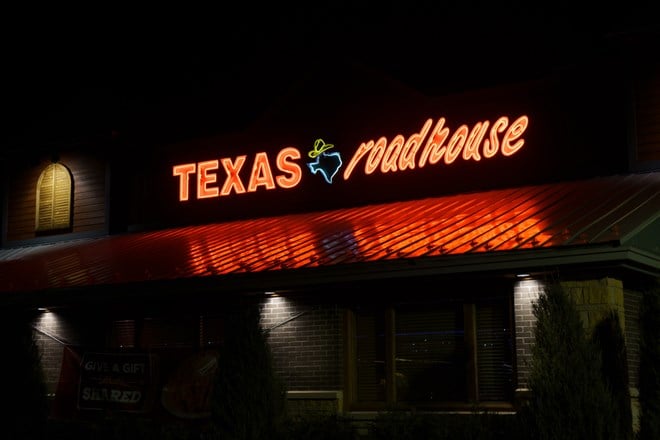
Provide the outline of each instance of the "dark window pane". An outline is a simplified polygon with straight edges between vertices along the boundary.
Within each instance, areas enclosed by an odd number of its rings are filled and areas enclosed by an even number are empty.
[[[119,320],[112,322],[109,347],[114,348],[135,348],[136,329],[135,320]]]
[[[463,309],[461,304],[449,304],[440,306],[407,306],[398,310],[396,317],[396,358],[397,400],[416,402],[432,402],[463,401],[467,399],[466,386],[466,359],[464,339]]]
[[[140,347],[147,350],[178,349],[194,349],[198,348],[199,342],[198,328],[199,324],[197,317],[186,317],[177,319],[165,318],[144,318],[140,341]]]
[[[506,301],[497,302],[493,301],[476,305],[477,347],[477,357],[479,401],[506,401],[511,400],[513,392],[513,346],[508,305]]]
[[[385,336],[384,313],[365,312],[359,311],[356,315],[356,324],[357,372],[357,400],[362,402],[375,401],[385,401]]]
[[[200,346],[202,349],[215,348],[220,347],[224,341],[224,318],[220,316],[213,316],[208,315],[200,317]]]

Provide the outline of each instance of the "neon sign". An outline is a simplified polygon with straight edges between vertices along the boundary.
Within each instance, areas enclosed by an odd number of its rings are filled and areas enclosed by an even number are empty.
[[[302,177],[301,167],[294,161],[301,158],[300,152],[296,148],[288,147],[281,150],[276,157],[276,167],[282,174],[274,175],[266,152],[260,152],[255,155],[248,184],[247,190],[239,174],[247,159],[246,155],[238,156],[234,160],[230,158],[178,165],[173,166],[173,176],[179,177],[179,201],[185,201],[189,199],[190,177],[196,174],[197,192],[197,198],[210,198],[230,195],[233,190],[237,194],[256,191],[260,187],[271,190],[278,188],[292,188],[298,185]],[[222,187],[215,186],[218,177],[216,172],[221,162],[226,175]]]
[[[471,128],[465,123],[452,132],[445,124],[445,118],[438,119],[434,126],[431,118],[427,119],[420,130],[407,138],[400,133],[389,140],[383,136],[374,141],[362,142],[354,152],[343,172],[343,180],[348,181],[359,164],[363,163],[365,176],[378,170],[382,173],[396,172],[438,164],[442,160],[447,166],[459,159],[477,161],[495,157],[498,153],[505,157],[515,155],[523,146],[526,140],[522,137],[529,125],[529,119],[525,114],[510,122],[508,116],[501,116],[492,123],[488,120],[475,123]],[[271,190],[279,188],[288,189],[296,187],[302,180],[303,168],[298,162],[302,156],[296,147],[285,147],[277,153],[274,172],[267,152],[259,152],[254,155],[250,174],[246,187],[239,174],[248,160],[248,155],[176,165],[172,169],[173,176],[179,178],[179,201],[187,201],[190,197],[191,178],[195,180],[197,199],[213,198],[253,192],[260,189]],[[339,152],[328,153],[334,146],[319,138],[315,141],[313,149],[308,152],[308,156],[315,160],[306,164],[312,175],[319,174],[329,185],[344,165]],[[220,184],[218,172],[221,165],[224,172],[224,181]]]
[[[332,184],[333,179],[343,164],[340,153],[336,152],[330,153],[325,153],[329,149],[334,148],[334,144],[327,144],[321,139],[317,139],[314,144],[314,149],[308,152],[308,157],[317,159],[315,161],[307,164],[313,174],[320,173],[327,183]]]
[[[460,155],[465,160],[481,161],[482,156],[487,159],[495,156],[499,151],[505,156],[513,156],[525,143],[521,137],[529,123],[528,117],[523,115],[510,124],[508,117],[502,116],[493,123],[487,138],[485,136],[491,121],[476,122],[471,131],[465,124],[457,128],[451,136],[449,128],[445,127],[445,118],[440,118],[431,132],[428,132],[434,120],[428,119],[419,132],[412,135],[407,139],[401,134],[395,136],[389,143],[385,137],[381,137],[376,141],[371,140],[360,145],[349,162],[343,174],[344,180],[348,180],[356,166],[366,156],[364,172],[368,175],[379,169],[383,173],[401,171],[408,169],[423,168],[427,164],[434,165],[444,158],[445,165],[452,164]],[[419,156],[420,148],[426,138],[426,143]],[[504,133],[501,140],[497,135]]]

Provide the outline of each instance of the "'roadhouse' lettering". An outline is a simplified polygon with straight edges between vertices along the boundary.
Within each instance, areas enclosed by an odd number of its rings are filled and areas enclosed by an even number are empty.
[[[492,158],[499,152],[504,156],[512,156],[524,146],[523,135],[529,124],[529,119],[525,114],[510,123],[508,117],[502,116],[491,125],[489,120],[478,122],[471,128],[467,125],[461,125],[451,133],[449,128],[445,126],[445,118],[440,118],[433,129],[429,132],[433,120],[428,118],[419,132],[412,135],[407,139],[399,133],[389,143],[385,137],[380,137],[377,141],[371,140],[361,143],[346,166],[343,176],[347,181],[358,164],[363,161],[365,174],[369,175],[378,170],[384,173],[408,169],[422,168],[428,164],[433,165],[442,160],[448,165],[459,159],[479,161],[483,158]]]

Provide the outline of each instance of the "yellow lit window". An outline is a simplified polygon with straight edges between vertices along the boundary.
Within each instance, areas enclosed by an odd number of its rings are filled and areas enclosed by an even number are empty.
[[[36,203],[36,225],[35,227],[37,232],[67,229],[71,227],[72,183],[72,178],[68,169],[64,166],[58,163],[52,163],[40,175],[37,186]]]

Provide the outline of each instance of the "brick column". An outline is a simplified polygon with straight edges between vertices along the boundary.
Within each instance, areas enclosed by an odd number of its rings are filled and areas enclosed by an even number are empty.
[[[273,355],[276,373],[282,378],[288,391],[304,392],[315,392],[309,396],[316,396],[323,392],[335,392],[341,390],[343,385],[343,339],[342,327],[344,310],[334,304],[317,301],[311,298],[266,297],[261,306],[261,326],[267,333],[269,346]],[[297,393],[295,399],[302,400],[306,393]]]
[[[517,378],[516,395],[522,398],[527,393],[528,381],[530,370],[530,363],[532,354],[533,336],[536,319],[533,314],[533,305],[538,299],[541,292],[544,287],[542,283],[536,280],[525,280],[516,283],[514,287],[514,315],[515,323]]]

